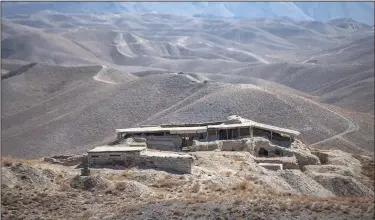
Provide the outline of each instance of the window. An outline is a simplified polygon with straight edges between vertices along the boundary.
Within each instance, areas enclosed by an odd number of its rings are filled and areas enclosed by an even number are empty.
[[[90,157],[95,158],[100,157],[96,155],[93,155]]]
[[[249,136],[250,134],[250,128],[248,127],[243,127],[245,128],[240,128],[240,136]]]
[[[109,156],[114,157],[118,157],[122,155],[117,155],[113,154]]]

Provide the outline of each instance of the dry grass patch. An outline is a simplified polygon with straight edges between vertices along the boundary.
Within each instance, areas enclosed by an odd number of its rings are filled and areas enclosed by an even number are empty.
[[[245,180],[242,181],[236,184],[232,187],[233,190],[238,191],[254,191],[256,187],[252,182]]]
[[[39,161],[35,160],[30,160],[20,159],[14,158],[10,156],[4,156],[6,157],[1,157],[2,166],[6,167],[10,167],[11,166],[15,163],[18,163],[31,165],[35,165],[39,163]]]
[[[172,187],[176,185],[176,182],[170,179],[160,179],[158,180],[157,180],[155,184],[151,185],[154,186],[158,188],[174,188]]]
[[[69,191],[71,191],[71,187],[67,184],[66,183],[62,183],[62,185],[61,183],[58,189],[58,191],[64,192]]]
[[[130,170],[126,170],[122,172],[120,176],[121,177],[125,178],[126,179],[130,178],[131,177],[131,173]]]
[[[10,167],[12,164],[16,162],[15,159],[14,159],[11,157],[2,157],[1,162],[2,162],[2,166],[6,167]]]
[[[231,171],[227,171],[226,173],[225,171],[225,176],[228,177],[229,177],[233,174],[232,173]]]

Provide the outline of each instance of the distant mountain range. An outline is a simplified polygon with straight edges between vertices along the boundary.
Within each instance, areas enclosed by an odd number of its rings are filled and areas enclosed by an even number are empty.
[[[141,13],[150,12],[172,14],[185,16],[208,17],[249,18],[283,18],[287,17],[295,21],[307,20],[326,21],[341,18],[350,18],[360,22],[372,25],[374,24],[374,2],[17,2],[2,2],[2,16],[13,16],[23,14],[30,14],[42,11],[53,11],[63,13],[79,13],[86,12],[103,13],[110,12],[114,13],[129,12]]]

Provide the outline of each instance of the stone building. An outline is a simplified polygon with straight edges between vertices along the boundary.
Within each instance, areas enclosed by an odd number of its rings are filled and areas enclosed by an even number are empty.
[[[105,165],[115,165],[134,166],[139,164],[141,156],[140,153],[146,149],[146,147],[130,147],[127,145],[119,145],[115,146],[100,146],[88,151],[88,163],[90,167],[100,166]]]
[[[209,142],[219,140],[233,140],[245,138],[260,137],[264,137],[277,144],[288,147],[292,144],[294,140],[300,133],[297,131],[260,123],[243,118],[239,116],[229,116],[226,121],[212,122],[193,124],[167,124],[156,126],[145,126],[137,128],[116,129],[118,140],[124,140],[131,137],[141,137],[145,139],[147,144],[147,148],[172,151],[180,151],[183,147],[192,146],[194,140]]]
[[[191,173],[191,170],[193,162],[193,158],[191,155],[182,153],[173,153],[161,152],[147,151],[145,147],[137,147],[126,145],[117,145],[113,146],[100,146],[88,151],[88,166],[92,168],[96,168],[112,166],[134,167],[135,166],[142,168],[149,168],[166,170],[171,172],[184,173]]]

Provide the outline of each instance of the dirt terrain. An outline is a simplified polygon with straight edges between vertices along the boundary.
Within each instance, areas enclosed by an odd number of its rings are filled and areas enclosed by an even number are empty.
[[[259,19],[212,19],[152,13],[60,13],[36,10],[37,13],[2,18],[1,98],[2,156],[2,196],[1,218],[7,219],[372,219],[374,214],[374,132],[374,27],[348,19],[337,19],[326,22],[306,21],[273,18]],[[91,177],[81,177],[78,165],[88,149],[115,141],[115,129],[162,123],[193,123],[222,120],[231,115],[237,115],[259,122],[299,131],[299,139],[309,146],[318,149],[330,149],[326,159],[315,159],[315,163],[307,163],[310,157],[303,154],[284,162],[296,168],[276,171],[267,170],[257,164],[266,158],[255,158],[248,152],[192,152],[194,164],[191,174],[176,174],[160,170],[118,167],[111,169],[91,169]],[[75,156],[51,157],[70,154]],[[286,158],[272,158],[277,161]]]
[[[374,213],[373,196],[374,161],[367,156],[351,155],[340,151],[332,152],[325,163],[321,165],[305,165],[304,171],[297,169],[271,171],[259,166],[248,152],[201,151],[191,153],[195,159],[191,174],[176,174],[160,170],[118,167],[114,169],[91,169],[91,176],[82,177],[78,168],[82,156],[61,156],[43,160],[20,160],[9,158],[2,158],[2,204],[1,217],[8,219],[78,219],[238,219],[371,219]]]

